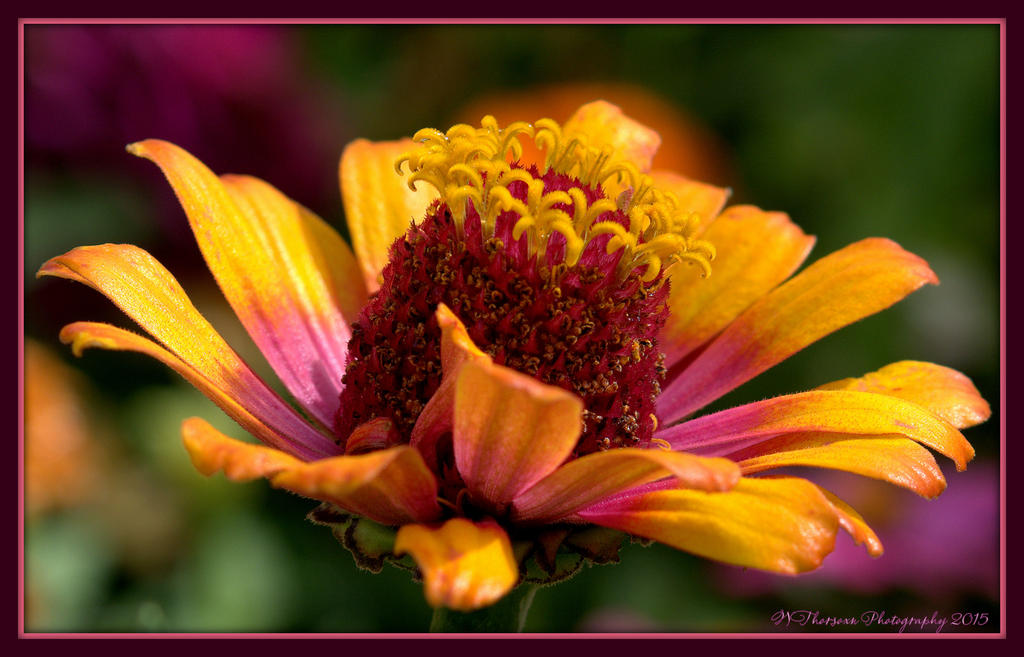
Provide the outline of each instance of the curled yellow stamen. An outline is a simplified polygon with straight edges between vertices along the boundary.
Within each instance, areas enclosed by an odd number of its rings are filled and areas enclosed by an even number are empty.
[[[460,233],[470,206],[479,214],[485,238],[493,236],[499,214],[511,211],[520,217],[513,223],[513,240],[527,234],[529,255],[543,253],[552,235],[561,234],[566,240],[565,264],[574,267],[590,240],[601,235],[611,235],[605,250],[610,254],[623,249],[617,273],[624,277],[642,266],[642,280],[648,283],[677,262],[695,262],[707,276],[715,251],[709,243],[695,239],[700,218],[681,205],[676,196],[655,186],[651,178],[617,152],[592,145],[586,133],[565,134],[560,124],[550,119],[541,119],[532,124],[519,121],[501,129],[493,116],[485,116],[478,128],[464,124],[455,125],[446,132],[428,128],[418,131],[413,137],[420,145],[398,158],[395,169],[402,174],[402,164],[408,165],[410,187],[421,180],[435,187],[449,208]],[[577,178],[581,184],[595,189],[624,184],[628,187],[614,198],[603,197],[590,203],[581,188],[544,193],[544,181],[523,168],[511,165],[522,156],[521,136],[529,136],[546,154],[541,174],[551,170]],[[621,211],[628,219],[627,226],[602,216]],[[510,191],[510,185],[524,183],[527,193]]]
[[[671,451],[672,449],[671,444],[666,441],[666,440],[658,438],[651,438],[650,442],[655,445],[656,445],[661,449],[667,451]]]

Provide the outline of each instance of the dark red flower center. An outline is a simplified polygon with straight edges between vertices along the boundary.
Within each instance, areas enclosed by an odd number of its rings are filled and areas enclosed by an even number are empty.
[[[407,443],[416,419],[441,382],[440,329],[434,315],[438,305],[444,302],[465,325],[474,343],[498,363],[578,394],[584,402],[583,432],[575,450],[575,456],[616,447],[647,446],[656,424],[654,404],[664,372],[656,337],[666,319],[668,286],[661,273],[645,282],[643,266],[624,273],[620,263],[625,250],[606,251],[611,234],[595,235],[588,240],[575,264],[567,264],[565,238],[556,232],[538,249],[529,230],[513,240],[513,230],[521,214],[507,210],[496,215],[492,231],[483,231],[481,218],[470,201],[460,224],[447,204],[439,200],[430,207],[425,218],[392,244],[381,287],[361,313],[349,345],[345,384],[335,428],[342,444],[357,426],[377,417],[391,418],[402,441]],[[544,185],[544,195],[557,190],[580,189],[590,204],[605,197],[599,185],[588,186],[569,175],[550,169],[542,175],[532,166],[527,171]],[[620,210],[605,211],[597,220],[629,227],[629,218]],[[529,191],[524,181],[507,185],[512,198],[525,202]],[[553,207],[573,215],[574,203],[561,203]]]

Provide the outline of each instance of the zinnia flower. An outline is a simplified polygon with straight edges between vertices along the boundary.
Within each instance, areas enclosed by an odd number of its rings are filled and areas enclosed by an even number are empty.
[[[184,150],[154,139],[128,147],[161,167],[181,201],[209,267],[240,320],[306,414],[296,411],[259,379],[198,313],[172,275],[142,249],[127,245],[80,247],[47,262],[39,272],[87,283],[110,298],[158,342],[112,326],[81,322],[66,326],[60,336],[77,353],[90,346],[145,353],[174,368],[265,445],[227,438],[198,417],[184,421],[184,442],[197,469],[242,481],[265,476],[273,485],[324,502],[310,517],[331,526],[364,567],[391,561],[419,570],[431,606],[466,611],[492,605],[521,581],[548,581],[569,575],[585,561],[613,561],[624,535],[654,540],[712,559],[786,574],[813,570],[832,549],[840,526],[877,556],[882,544],[860,516],[834,495],[802,478],[761,474],[794,464],[844,470],[894,483],[931,498],[946,485],[928,447],[950,458],[962,470],[974,451],[958,429],[987,419],[989,407],[964,375],[931,363],[899,362],[864,376],[689,419],[696,411],[823,336],[889,306],[936,277],[923,260],[886,239],[866,239],[825,257],[791,278],[814,242],[783,214],[740,205],[721,212],[728,191],[648,168],[660,138],[606,102],[584,105],[564,126],[547,119],[500,128],[494,118],[389,143],[354,142],[343,152],[339,177],[355,254],[324,222],[262,181],[240,176],[217,177]],[[541,162],[521,162],[520,138],[532,138],[546,155]]]

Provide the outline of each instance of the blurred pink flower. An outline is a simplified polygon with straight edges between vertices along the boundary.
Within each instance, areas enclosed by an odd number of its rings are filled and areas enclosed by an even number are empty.
[[[327,89],[307,75],[289,29],[273,26],[166,25],[29,25],[25,31],[25,133],[28,164],[55,166],[66,164],[128,168],[130,159],[122,151],[126,143],[157,135],[188,144],[216,163],[217,154],[231,153],[231,164],[274,180],[293,197],[314,206],[328,207],[336,202],[332,179],[322,173],[336,166],[336,155],[346,141],[337,101],[327,97]]]

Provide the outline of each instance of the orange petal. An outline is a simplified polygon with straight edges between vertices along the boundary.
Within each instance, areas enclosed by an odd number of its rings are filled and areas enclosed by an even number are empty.
[[[442,331],[441,353],[443,376],[448,377],[457,375],[462,365],[467,361],[490,362],[490,357],[477,347],[469,335],[464,325],[458,318],[445,304],[440,303],[436,311],[436,318]]]
[[[402,443],[401,438],[391,418],[375,418],[356,427],[345,441],[346,455],[355,455],[388,448]]]
[[[946,488],[946,481],[932,454],[922,446],[905,438],[852,438],[838,434],[818,434],[810,436],[798,434],[772,439],[730,457],[737,461],[745,475],[780,467],[795,466],[821,467],[849,472],[886,481],[911,490],[928,499],[938,496]],[[754,455],[745,456],[750,452],[758,452]]]
[[[247,481],[260,476],[269,478],[273,485],[312,498],[333,503],[344,509],[387,525],[431,521],[441,513],[436,498],[436,483],[433,476],[426,468],[416,451],[405,445],[357,456],[339,456],[308,463],[297,460],[277,450],[246,443],[227,437],[199,418],[191,418],[183,424],[184,441],[195,467],[206,476],[221,470],[233,481]]]
[[[351,261],[352,257],[338,236],[322,244],[323,226],[314,232],[296,204],[269,185],[255,178],[231,176],[219,180],[205,165],[184,150],[164,141],[148,140],[129,145],[129,152],[157,163],[166,176],[185,211],[203,256],[236,315],[289,391],[323,426],[332,426],[345,367],[345,355],[350,330],[341,308],[354,312],[365,302],[365,291],[358,279],[347,280],[341,288],[334,285],[340,270],[333,270],[332,258]]]
[[[819,490],[823,493],[832,505],[837,515],[840,525],[853,539],[856,545],[864,545],[866,550],[871,557],[878,557],[883,554],[884,548],[879,538],[859,513],[842,500],[826,489],[818,486]]]
[[[673,193],[678,199],[680,208],[687,213],[695,213],[699,218],[698,227],[695,234],[700,237],[720,213],[731,193],[730,189],[720,187],[690,179],[670,171],[656,170],[650,174],[655,184],[662,190]],[[716,250],[719,245],[715,244]]]
[[[938,283],[937,278],[922,259],[906,251],[889,239],[871,238],[855,243],[821,259],[750,307],[725,329],[665,390],[658,400],[658,417],[667,424],[682,418],[771,367],[815,341],[844,326],[887,308],[926,283]]]
[[[581,106],[563,127],[563,134],[567,140],[578,134],[585,135],[590,145],[600,148],[612,148],[622,157],[637,166],[642,173],[650,170],[653,158],[661,142],[660,136],[654,131],[625,115],[619,107],[605,101],[595,101]]]
[[[208,381],[209,386],[202,387],[188,374],[135,338],[126,338],[125,347],[108,341],[109,334],[99,339],[98,325],[85,324],[86,332],[96,334],[97,338],[78,338],[83,346],[128,349],[160,358],[208,394],[213,387],[290,443],[291,447],[274,442],[270,444],[306,458],[334,454],[340,450],[335,443],[314,429],[260,380],[194,307],[179,284],[167,270],[149,254],[135,246],[108,244],[77,248],[44,264],[38,274],[62,277],[88,285],[106,296],[186,365]],[[262,440],[269,438],[235,415],[231,416]],[[76,332],[70,331],[65,341],[74,339]],[[216,397],[211,397],[227,410]]]
[[[960,432],[922,407],[899,398],[879,394],[850,391],[812,391],[768,399],[708,415],[659,431],[656,436],[666,441],[676,450],[689,451],[717,446],[716,453],[729,453],[777,435],[791,433],[829,433],[858,434],[862,436],[887,436],[900,435],[918,442],[952,459],[960,471],[974,455],[974,450]]]
[[[676,477],[678,487],[714,491],[728,490],[733,487],[740,477],[740,472],[734,462],[723,458],[705,458],[684,453],[652,449],[625,448],[590,454],[574,460],[562,466],[516,498],[512,507],[512,519],[517,521],[548,522],[557,520],[615,494],[645,483],[671,476]]]
[[[444,303],[438,305],[435,315],[442,332],[441,347],[442,382],[422,410],[411,433],[410,444],[418,449],[428,463],[434,463],[437,438],[452,430],[455,398],[455,383],[463,364],[469,360],[490,363],[491,359],[474,344],[463,324]]]
[[[444,607],[467,612],[493,604],[511,590],[517,581],[519,573],[508,536],[503,529],[493,522],[474,523],[461,518],[453,518],[437,528],[420,525],[405,525],[398,530],[394,550],[397,555],[409,553],[416,562],[423,576],[427,601],[432,607]]]
[[[412,522],[429,522],[437,519],[441,513],[437,498],[437,482],[417,451],[405,444],[360,455],[339,456],[303,464],[280,472],[271,479],[273,485],[315,499],[330,502],[344,509],[386,525],[397,526]]]
[[[788,574],[795,574],[816,568],[833,548],[839,522],[832,505],[815,485],[798,478],[761,479],[744,477],[728,492],[710,492],[682,489],[660,490],[597,505],[579,513],[582,518],[597,524],[655,540],[701,556],[737,565]]]
[[[456,383],[454,413],[453,441],[456,465],[475,501],[495,512],[501,512],[519,494],[556,469],[571,453],[582,430],[582,402],[578,397],[560,388],[543,384],[531,377],[504,367],[484,362],[464,362]]]
[[[184,443],[194,466],[202,475],[209,476],[222,470],[229,479],[236,482],[245,482],[261,477],[269,477],[283,470],[301,465],[301,461],[279,450],[264,446],[251,444],[227,437],[215,429],[204,420],[196,416],[185,420],[182,425],[182,434]]]
[[[110,325],[98,323],[78,322],[65,326],[60,335],[61,341],[71,345],[76,356],[81,356],[84,349],[93,347],[121,351],[131,351],[144,354],[156,359],[177,372],[204,394],[242,427],[265,444],[306,459],[317,458],[338,452],[339,448],[330,441],[313,430],[280,399],[258,400],[261,396],[274,394],[269,390],[259,391],[252,382],[243,384],[251,376],[252,380],[262,385],[251,372],[241,377],[241,383],[208,376],[148,339]],[[297,439],[314,442],[318,449],[313,449]],[[259,418],[252,409],[263,410]]]
[[[958,429],[974,426],[987,420],[991,414],[990,406],[982,397],[969,378],[955,370],[927,362],[911,361],[900,361],[858,378],[847,378],[820,386],[818,390],[854,390],[891,395],[913,402],[926,408]]]
[[[368,290],[372,293],[378,289],[381,282],[380,275],[389,258],[388,252],[393,242],[407,231],[411,223],[420,221],[425,215],[427,208],[439,195],[433,187],[424,183],[416,184],[416,191],[411,190],[407,184],[408,178],[396,172],[395,163],[399,156],[415,147],[413,140],[405,139],[400,141],[378,142],[359,140],[350,143],[344,150],[341,159],[339,173],[342,194],[347,221],[353,244]]]
[[[670,314],[658,342],[666,355],[665,367],[670,367],[720,332],[742,312],[792,274],[807,256],[815,241],[813,237],[808,236],[783,213],[764,212],[754,206],[735,206],[728,209],[712,223],[702,238],[712,243],[716,250],[711,277],[703,278],[698,268],[676,267],[671,270]]]

